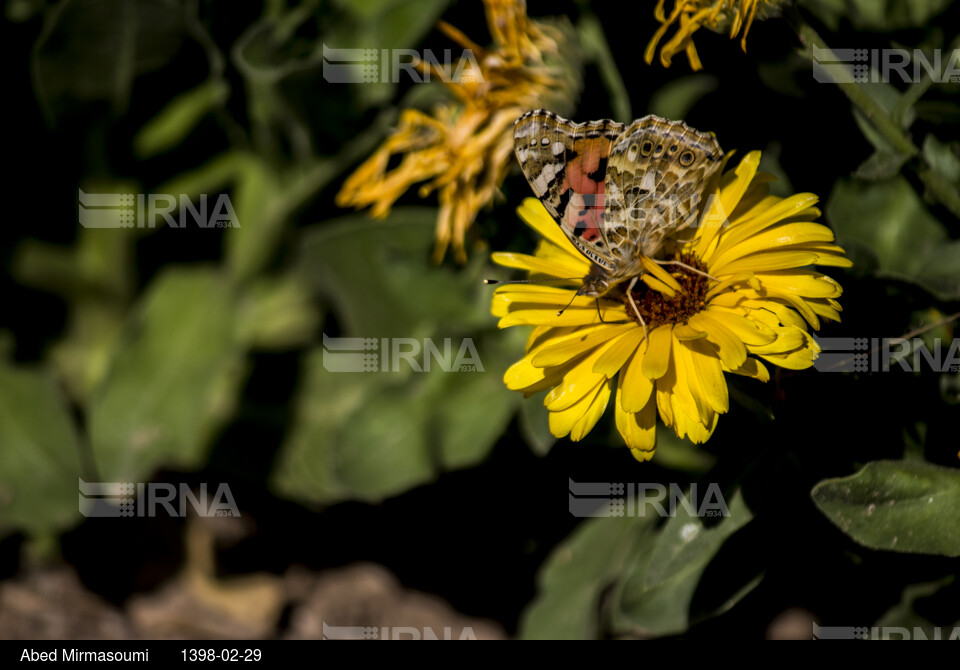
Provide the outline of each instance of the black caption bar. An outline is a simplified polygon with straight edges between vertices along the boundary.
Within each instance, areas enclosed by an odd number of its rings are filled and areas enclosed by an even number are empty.
[[[168,666],[187,663],[212,665],[221,664],[254,667],[264,664],[293,663],[316,657],[317,650],[313,646],[321,640],[205,641],[186,640],[98,641],[30,641],[0,640],[0,667],[9,668],[14,664],[43,665],[63,663],[101,663],[105,666],[119,667],[153,665]],[[397,636],[393,639],[412,639]],[[372,645],[381,649],[384,645]]]

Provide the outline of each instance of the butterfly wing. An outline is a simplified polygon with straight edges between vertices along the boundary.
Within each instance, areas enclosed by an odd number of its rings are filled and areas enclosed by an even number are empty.
[[[625,125],[609,120],[574,123],[546,110],[535,110],[522,115],[515,124],[514,148],[523,173],[537,196],[560,226],[565,235],[583,255],[606,270],[614,271],[618,264],[617,257],[611,249],[602,226],[604,209],[606,204],[605,181],[607,162],[613,143],[625,129]]]
[[[604,226],[609,246],[624,249],[634,258],[641,254],[651,258],[657,257],[667,241],[695,221],[704,186],[720,165],[723,153],[713,135],[696,131],[685,124],[650,115],[633,122],[616,141],[609,154],[604,188],[607,198]],[[636,268],[627,268],[632,273]]]

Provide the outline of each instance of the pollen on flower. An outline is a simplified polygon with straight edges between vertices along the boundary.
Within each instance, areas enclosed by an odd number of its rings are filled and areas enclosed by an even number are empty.
[[[649,330],[668,323],[682,324],[705,307],[709,279],[703,275],[696,274],[679,267],[672,275],[683,289],[671,297],[649,288],[639,281],[631,294]],[[707,271],[706,266],[696,256],[686,254],[677,256],[678,260],[703,272]],[[639,323],[638,319],[624,290],[622,298],[628,316]]]

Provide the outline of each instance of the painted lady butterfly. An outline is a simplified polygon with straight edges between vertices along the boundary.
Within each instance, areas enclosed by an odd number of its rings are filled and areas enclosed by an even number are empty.
[[[531,187],[573,245],[592,263],[576,295],[600,297],[628,279],[627,297],[642,272],[641,255],[662,264],[680,265],[700,274],[704,273],[675,260],[662,260],[678,233],[695,222],[702,190],[720,166],[723,153],[714,135],[702,133],[681,122],[648,115],[627,125],[609,120],[575,123],[543,109],[524,113],[515,123],[514,148],[523,172]]]

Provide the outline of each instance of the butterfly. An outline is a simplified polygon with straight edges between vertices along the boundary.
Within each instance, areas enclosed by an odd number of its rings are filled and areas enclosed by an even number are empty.
[[[626,293],[642,324],[643,320],[631,296],[632,288],[643,271],[641,257],[703,273],[679,261],[662,259],[679,232],[695,222],[704,187],[720,166],[723,153],[714,135],[698,131],[681,122],[648,115],[628,125],[609,120],[576,123],[543,109],[525,112],[514,124],[514,151],[529,185],[576,249],[592,263],[576,296],[601,297],[629,279]]]

